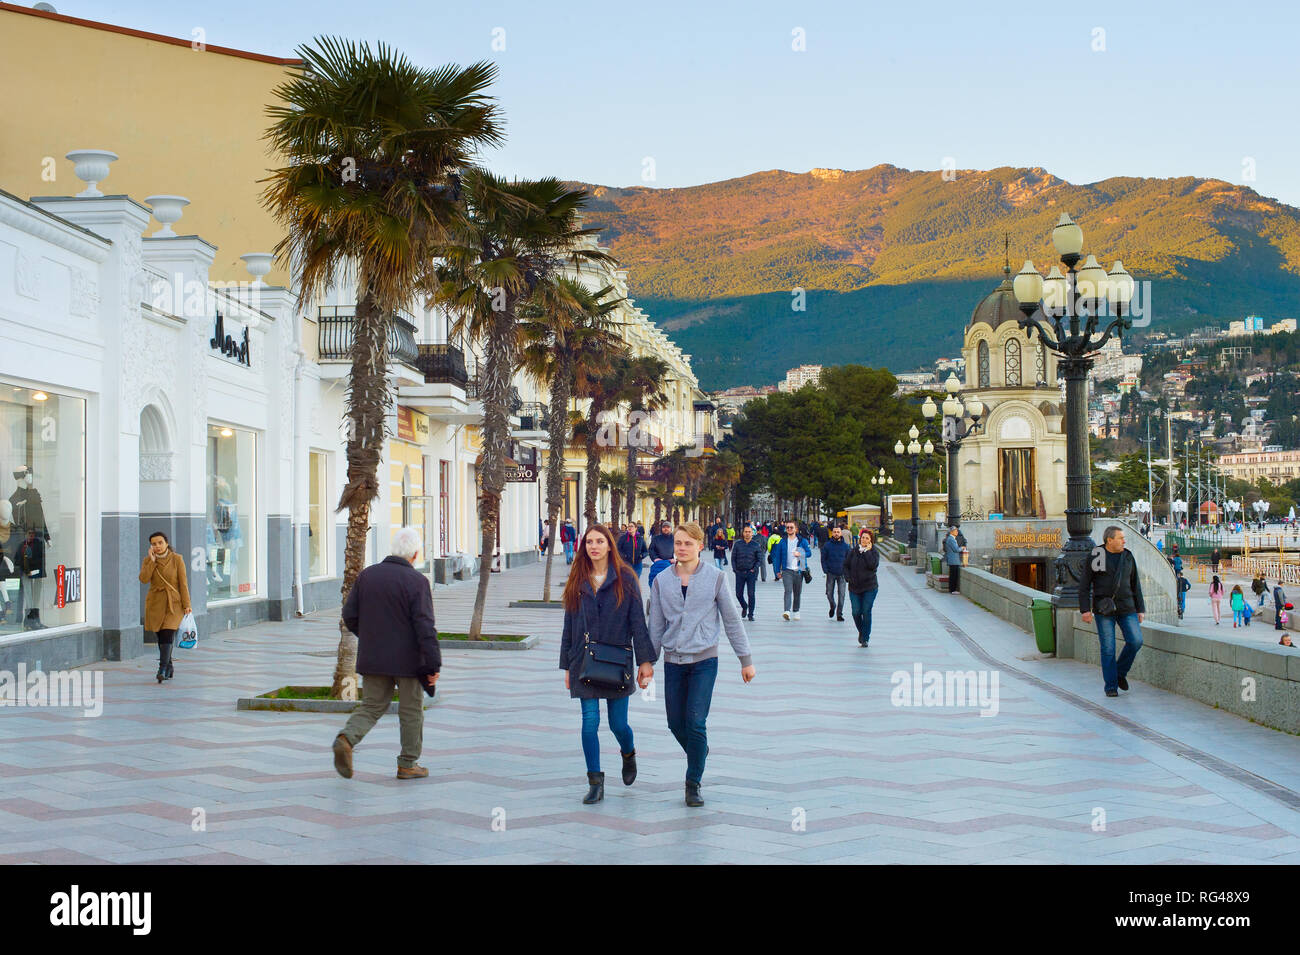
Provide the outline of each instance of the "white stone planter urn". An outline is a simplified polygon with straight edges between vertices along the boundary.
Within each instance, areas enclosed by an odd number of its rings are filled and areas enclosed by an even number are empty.
[[[246,269],[253,278],[253,283],[256,287],[265,285],[263,278],[271,269],[274,258],[273,253],[247,253],[239,256],[245,263]]]
[[[151,208],[155,219],[162,224],[163,228],[153,234],[150,238],[176,237],[177,233],[172,230],[171,226],[182,217],[184,207],[191,201],[184,197],[172,195],[155,195],[146,197],[145,201]]]
[[[108,150],[92,149],[80,149],[68,152],[65,158],[73,162],[75,175],[88,185],[86,189],[77,194],[76,198],[88,198],[101,197],[105,194],[97,188],[98,184],[109,176],[110,164],[119,158],[117,154]]]

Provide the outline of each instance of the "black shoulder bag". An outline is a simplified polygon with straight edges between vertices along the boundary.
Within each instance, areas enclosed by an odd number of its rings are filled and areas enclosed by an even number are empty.
[[[631,686],[633,674],[633,648],[592,641],[586,619],[585,604],[581,604],[584,633],[584,650],[577,678],[584,685],[597,690],[624,692]]]
[[[1099,597],[1095,600],[1094,611],[1107,616],[1114,616],[1117,612],[1117,605],[1114,598],[1126,567],[1127,550],[1121,552],[1121,556],[1117,566],[1115,578],[1110,596]]]

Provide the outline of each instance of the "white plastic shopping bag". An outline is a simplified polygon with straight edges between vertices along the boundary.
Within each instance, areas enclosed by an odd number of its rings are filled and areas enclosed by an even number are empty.
[[[186,613],[183,618],[177,633],[178,644],[180,648],[190,649],[196,647],[198,636],[196,622],[192,613]]]

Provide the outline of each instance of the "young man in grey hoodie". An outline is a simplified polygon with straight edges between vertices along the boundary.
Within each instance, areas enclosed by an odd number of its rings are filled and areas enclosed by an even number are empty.
[[[704,545],[704,532],[696,522],[679,526],[674,537],[675,563],[669,572],[659,573],[651,587],[649,625],[650,638],[657,662],[661,649],[664,657],[664,694],[669,728],[687,755],[685,798],[686,806],[701,807],[700,784],[708,750],[706,722],[717,675],[719,638],[724,629],[733,650],[740,659],[742,680],[747,684],[756,676],[738,604],[726,588],[724,572],[699,560]]]

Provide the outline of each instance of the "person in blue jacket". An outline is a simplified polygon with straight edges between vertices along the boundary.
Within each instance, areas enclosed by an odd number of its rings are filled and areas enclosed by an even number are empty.
[[[798,535],[797,526],[792,520],[785,523],[785,535],[772,548],[772,563],[777,579],[782,581],[784,586],[783,620],[799,619],[799,612],[802,586],[804,582],[803,573],[808,570],[808,562],[811,556],[811,548],[806,539]]]
[[[845,574],[844,562],[850,551],[850,547],[842,538],[842,529],[838,526],[832,526],[827,540],[820,549],[820,558],[821,568],[826,577],[826,594],[830,607],[828,616],[843,622],[843,610],[847,581]]]

